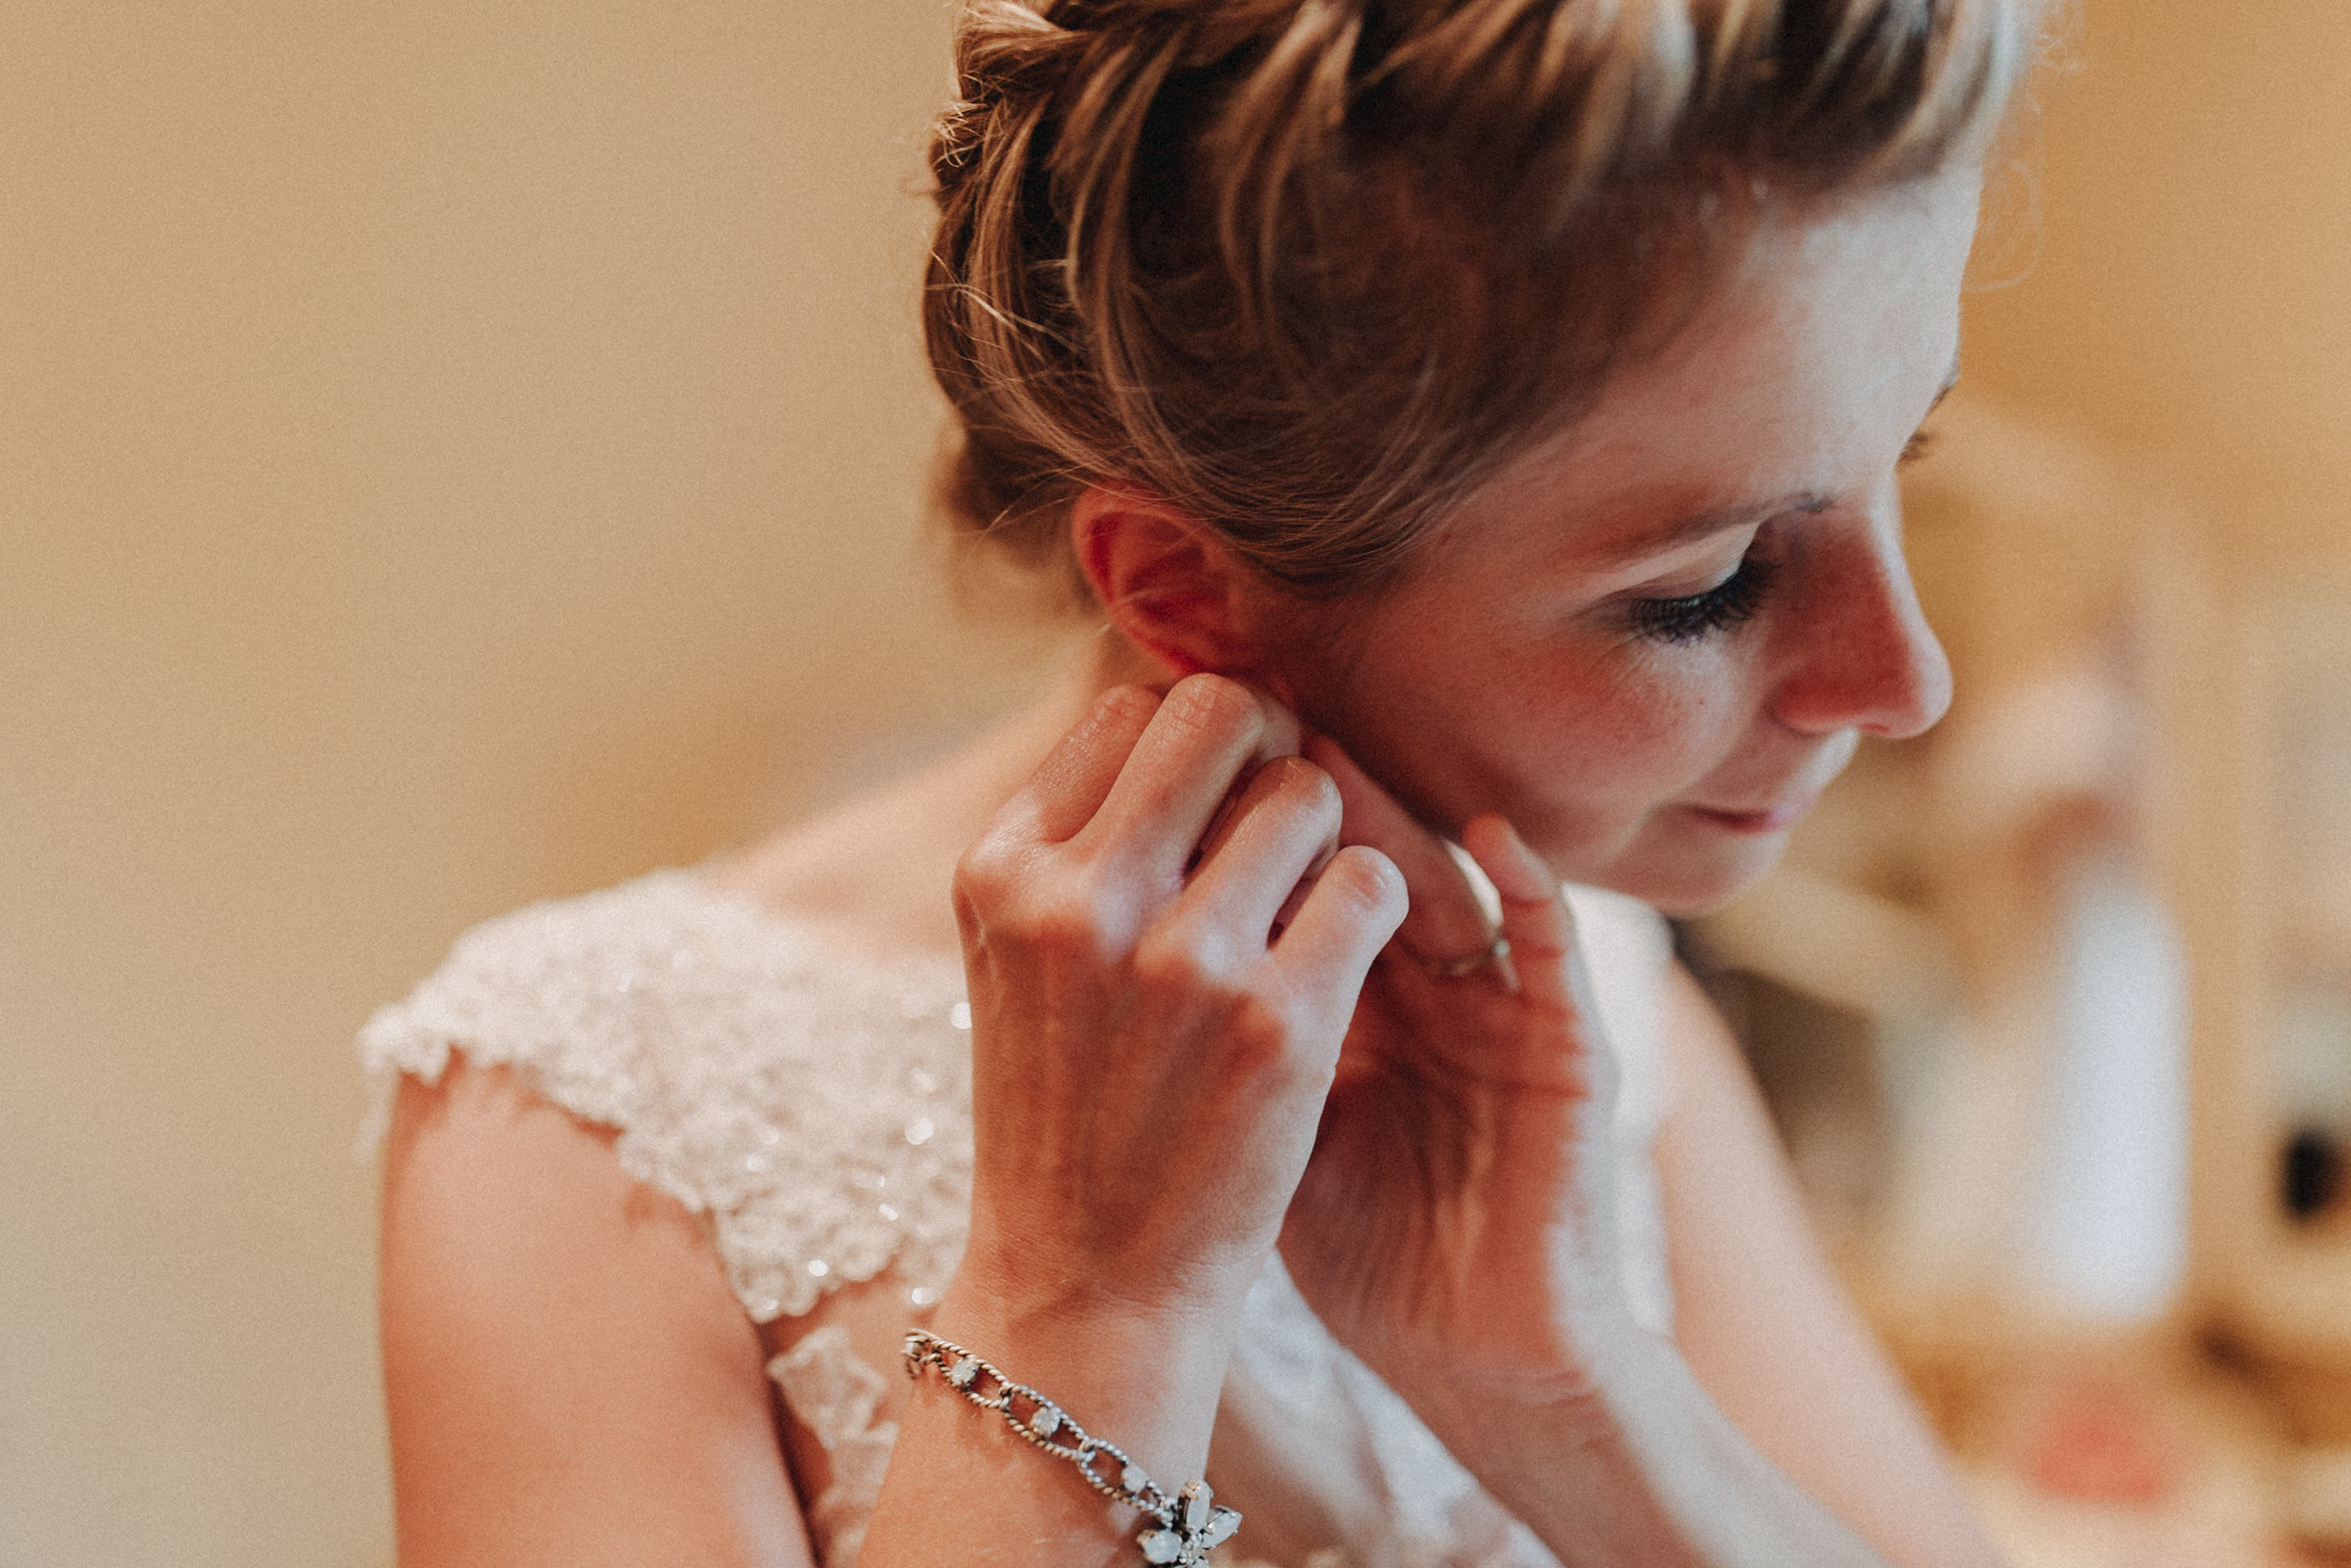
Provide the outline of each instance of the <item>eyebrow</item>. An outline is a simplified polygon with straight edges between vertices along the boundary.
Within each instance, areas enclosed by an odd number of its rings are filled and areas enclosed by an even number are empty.
[[[1624,567],[1724,532],[1760,526],[1772,517],[1793,512],[1813,515],[1828,510],[1834,503],[1831,498],[1816,492],[1802,492],[1773,499],[1708,508],[1687,515],[1660,528],[1647,530],[1599,555],[1598,564],[1605,568]]]
[[[1810,490],[1760,502],[1743,502],[1689,514],[1661,528],[1646,531],[1600,555],[1598,564],[1610,569],[1633,565],[1645,559],[1694,543],[1723,532],[1760,526],[1771,518],[1793,513],[1815,515],[1832,508],[1834,498]],[[1961,376],[1956,356],[1926,413],[1930,418],[1957,387]]]

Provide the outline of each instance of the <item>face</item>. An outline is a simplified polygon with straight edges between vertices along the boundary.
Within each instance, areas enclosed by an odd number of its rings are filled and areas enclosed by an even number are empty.
[[[1896,468],[1954,371],[1959,285],[1977,213],[1972,172],[1904,186],[1761,227],[1746,257],[1664,355],[1617,373],[1593,412],[1498,476],[1451,518],[1417,573],[1370,602],[1283,617],[1263,641],[1307,722],[1331,735],[1426,821],[1452,829],[1483,810],[1500,810],[1563,877],[1631,893],[1673,913],[1697,912],[1729,895],[1770,868],[1792,828],[1866,736],[1907,737],[1933,724],[1949,703],[1949,666],[1919,612],[1901,551]]]

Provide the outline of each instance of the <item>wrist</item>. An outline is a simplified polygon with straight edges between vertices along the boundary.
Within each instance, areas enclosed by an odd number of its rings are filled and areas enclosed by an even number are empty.
[[[927,1328],[992,1363],[1007,1375],[1042,1392],[1091,1432],[1121,1445],[1170,1488],[1202,1474],[1218,1397],[1238,1327],[1238,1314],[1192,1303],[1141,1301],[1103,1292],[1025,1280],[1008,1281],[984,1271],[958,1272]]]
[[[1216,1315],[1104,1298],[969,1266],[957,1272],[920,1337],[909,1335],[914,1382],[862,1561],[897,1565],[942,1562],[940,1530],[953,1531],[956,1561],[1129,1563],[1169,1545],[1144,1539],[1207,1526],[1228,1535],[1236,1520],[1213,1514],[1196,1522],[1185,1483],[1202,1478],[1233,1328]]]
[[[1649,1335],[1619,1302],[1593,1302],[1566,1321],[1504,1330],[1473,1342],[1427,1345],[1374,1363],[1377,1371],[1456,1452],[1491,1443],[1510,1443],[1512,1433],[1530,1423],[1555,1432],[1562,1427],[1605,1427]]]

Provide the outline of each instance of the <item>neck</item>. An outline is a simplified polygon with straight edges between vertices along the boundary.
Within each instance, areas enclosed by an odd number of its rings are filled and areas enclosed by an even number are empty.
[[[788,918],[824,927],[833,939],[879,954],[958,951],[959,944],[948,894],[956,860],[1101,695],[1116,685],[1133,684],[1163,689],[1175,679],[1174,672],[1107,628],[1071,657],[1034,698],[946,756],[900,779],[856,798],[710,870],[713,883],[749,894]]]
[[[903,792],[940,813],[941,836],[956,844],[945,865],[951,874],[953,862],[984,830],[998,810],[1027,782],[1052,750],[1104,694],[1120,685],[1140,685],[1163,692],[1179,677],[1165,663],[1143,652],[1112,628],[1106,627],[1073,654],[1038,695],[945,758],[869,798],[879,804]]]

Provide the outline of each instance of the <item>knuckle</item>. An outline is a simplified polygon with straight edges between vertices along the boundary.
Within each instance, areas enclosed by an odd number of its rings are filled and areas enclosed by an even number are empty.
[[[1131,684],[1115,686],[1104,693],[1097,702],[1094,712],[1098,720],[1113,725],[1132,724],[1138,725],[1146,721],[1161,706],[1162,698],[1145,687]]]
[[[1236,1066],[1266,1092],[1279,1093],[1309,1077],[1313,1071],[1311,1020],[1300,1016],[1297,1009],[1255,995],[1244,998],[1235,1009],[1227,1040]]]
[[[1172,688],[1161,706],[1161,712],[1198,733],[1220,738],[1230,737],[1256,739],[1266,725],[1262,706],[1248,689],[1228,678],[1208,673],[1187,676]]]
[[[1042,956],[1086,961],[1101,960],[1114,949],[1120,907],[1113,887],[1087,873],[1000,850],[968,852],[956,869],[955,904],[968,924],[982,925],[997,940],[1024,947]]]
[[[1041,954],[1061,958],[1083,961],[1102,959],[1113,946],[1108,912],[1082,894],[1063,894],[1060,896],[1032,901],[1021,913],[1018,925],[1022,938]]]
[[[1301,756],[1283,756],[1267,763],[1263,771],[1274,774],[1274,787],[1283,799],[1310,817],[1336,821],[1342,811],[1342,800],[1335,781],[1322,768]]]
[[[1196,1003],[1230,995],[1235,991],[1233,956],[1228,945],[1213,928],[1174,923],[1152,933],[1136,949],[1133,966],[1137,983],[1146,993],[1170,999],[1183,998]]]
[[[1285,1060],[1295,1028],[1285,1010],[1261,997],[1253,995],[1243,998],[1235,1009],[1229,1033],[1237,1051],[1246,1060],[1260,1067]]]
[[[1011,856],[993,833],[976,841],[958,858],[950,884],[957,905],[988,912],[1001,904],[1010,883]]]

